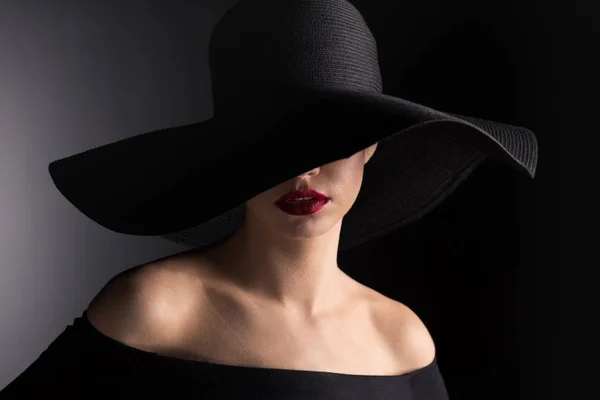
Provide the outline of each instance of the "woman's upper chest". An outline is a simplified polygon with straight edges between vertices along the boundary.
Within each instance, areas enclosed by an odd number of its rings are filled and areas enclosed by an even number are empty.
[[[152,351],[169,356],[223,364],[285,369],[312,370],[365,375],[395,375],[405,370],[378,323],[385,311],[380,302],[373,301],[372,293],[365,292],[365,297],[357,299],[351,306],[328,317],[311,321],[292,311],[269,306],[262,302],[240,297],[238,293],[221,289],[197,291],[188,288],[189,292],[184,295],[180,292],[177,298],[189,300],[195,306],[174,308],[171,314],[170,331],[176,325],[181,333],[176,341],[160,341],[165,335],[155,335],[156,341],[145,345]],[[201,294],[203,298],[191,300]]]

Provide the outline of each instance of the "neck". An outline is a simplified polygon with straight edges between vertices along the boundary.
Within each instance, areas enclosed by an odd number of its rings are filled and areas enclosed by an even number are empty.
[[[289,238],[280,233],[266,231],[247,213],[246,221],[241,229],[225,241],[221,247],[222,265],[226,266],[228,276],[250,293],[255,294],[276,306],[299,312],[306,316],[312,317],[327,311],[342,304],[348,293],[349,277],[340,270],[337,263],[338,246],[341,228],[341,221],[325,234],[311,238]]]

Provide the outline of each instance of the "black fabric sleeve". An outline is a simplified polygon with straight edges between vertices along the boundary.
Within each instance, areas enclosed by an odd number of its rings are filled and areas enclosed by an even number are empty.
[[[433,365],[423,373],[417,374],[411,377],[411,389],[413,397],[413,400],[449,400],[449,397],[445,383],[436,360]]]
[[[70,399],[121,398],[125,396],[143,397],[146,392],[156,394],[156,388],[152,383],[156,373],[149,367],[149,359],[132,357],[101,340],[90,331],[79,317],[61,333],[35,361],[0,392],[0,400],[17,399],[27,399],[66,398]]]
[[[55,395],[68,395],[71,386],[80,379],[86,368],[84,364],[85,352],[80,352],[81,338],[77,333],[77,329],[70,324],[31,365],[0,392],[0,399],[16,398],[36,398],[40,395],[48,396]]]

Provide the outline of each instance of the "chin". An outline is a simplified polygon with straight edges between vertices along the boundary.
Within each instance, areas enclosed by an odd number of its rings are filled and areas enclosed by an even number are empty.
[[[310,216],[299,217],[288,215],[284,215],[283,220],[279,220],[276,227],[274,227],[277,233],[286,237],[296,239],[308,239],[321,236],[334,229],[339,220],[326,215],[318,216],[318,213]]]
[[[321,236],[335,229],[342,219],[344,214],[339,207],[331,207],[333,204],[329,204],[324,208],[313,215],[298,216],[287,214],[275,206],[267,208],[258,207],[253,209],[247,209],[247,216],[252,215],[254,220],[265,229],[277,235],[292,239],[308,239]]]

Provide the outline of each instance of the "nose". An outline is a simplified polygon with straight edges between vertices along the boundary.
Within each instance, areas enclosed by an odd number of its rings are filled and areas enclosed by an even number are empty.
[[[316,167],[298,176],[300,178],[307,176],[311,177],[314,176],[318,175],[320,171],[320,167]]]

